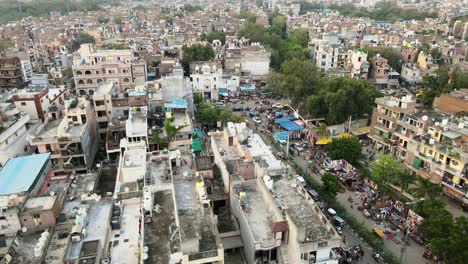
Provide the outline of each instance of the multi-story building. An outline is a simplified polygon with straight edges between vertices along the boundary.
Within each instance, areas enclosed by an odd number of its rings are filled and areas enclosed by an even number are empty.
[[[392,69],[388,64],[388,60],[384,58],[377,54],[378,55],[371,60],[372,61],[370,73],[370,81],[374,82],[377,86],[386,87],[384,88],[398,87],[399,83],[398,79],[400,75]]]
[[[222,70],[221,66],[214,63],[192,63],[190,66],[190,80],[192,84],[192,88],[194,93],[199,94],[203,96],[203,98],[214,100],[218,100],[219,89],[222,88],[223,80]]]
[[[96,118],[99,136],[100,136],[101,140],[105,140],[106,135],[108,126],[110,122],[113,122],[113,115],[112,98],[115,93],[117,88],[114,82],[104,83],[99,85],[92,97],[94,104],[94,109],[96,114]]]
[[[434,63],[431,54],[427,54],[423,51],[421,51],[418,56],[417,61],[418,68],[419,68],[423,77],[430,74],[436,69],[438,68],[437,64]]]
[[[386,97],[376,99],[377,107],[373,111],[370,136],[373,140],[382,145],[386,151],[392,153],[418,176],[430,179],[434,183],[443,185],[443,192],[468,204],[468,158],[467,151],[468,133],[466,120],[457,116],[464,108],[460,105],[456,105],[458,99],[455,94],[452,99],[441,95],[434,108],[438,111],[443,110],[442,112],[426,111],[417,111],[415,101],[408,96],[402,98]]]
[[[75,54],[73,62],[73,74],[78,95],[93,95],[96,89],[101,83],[114,82],[122,93],[136,85],[145,83],[146,79],[146,63],[137,59],[132,50],[94,50],[93,44],[83,44]]]
[[[23,74],[23,70],[21,62],[18,57],[9,57],[5,58],[0,58],[0,88],[23,88],[26,84],[25,76]]]
[[[236,233],[242,238],[245,261],[250,264],[261,262],[276,263],[339,263],[331,248],[340,247],[340,237],[328,220],[312,199],[302,184],[298,184],[298,175],[292,175],[273,154],[271,150],[258,134],[253,134],[243,124],[230,124],[221,132],[215,132],[211,134],[211,143],[215,164],[220,168],[224,191],[229,194],[229,209],[235,217],[239,225],[239,232],[231,232],[230,238],[233,242]],[[219,216],[220,221],[224,220]]]
[[[349,63],[346,60],[346,64],[350,64],[351,65],[347,65],[344,67],[350,67],[351,72],[350,73],[351,77],[353,78],[367,80],[368,78],[370,65],[367,59],[367,54],[359,50],[350,50],[349,53],[350,53],[349,58]]]
[[[421,84],[423,80],[421,74],[420,69],[413,64],[412,64],[407,63],[402,66],[401,75],[401,79],[405,82],[409,84]]]
[[[12,97],[17,109],[28,114],[32,120],[40,120],[44,122],[50,112],[50,114],[52,119],[56,119],[60,117],[61,113],[60,113],[64,107],[64,103],[66,98],[68,97],[68,93],[66,87],[61,87],[57,88],[30,88],[21,90]]]
[[[380,144],[389,148],[393,146],[392,141],[393,135],[397,128],[399,122],[405,119],[406,114],[414,113],[416,109],[416,101],[410,96],[406,96],[402,98],[388,97],[375,98],[376,107],[373,112],[372,116],[370,137]]]
[[[340,50],[341,46],[338,44],[331,44],[331,45],[326,42],[322,41],[323,42],[316,43],[315,47],[314,58],[314,62],[316,66],[322,70],[322,72],[326,72],[332,69],[336,69],[338,65]]]
[[[97,131],[96,116],[94,111],[91,107],[91,103],[84,98],[75,98],[66,102],[64,115],[63,119],[51,120],[47,120],[41,131],[30,139],[30,144],[37,147],[38,153],[51,153],[51,159],[54,166],[54,171],[58,174],[68,174],[75,171],[85,171],[89,169],[93,166],[99,140]]]

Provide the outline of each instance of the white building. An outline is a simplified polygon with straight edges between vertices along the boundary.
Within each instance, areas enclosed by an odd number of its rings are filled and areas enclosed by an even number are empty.
[[[218,94],[219,88],[221,88],[223,84],[222,75],[222,68],[218,65],[214,63],[195,63],[191,65],[190,76],[190,80],[192,84],[193,92],[201,95],[205,98],[213,100],[218,100]]]
[[[321,41],[315,45],[314,60],[314,62],[318,68],[319,68],[324,72],[326,72],[332,69],[336,69],[338,64],[340,51],[340,46],[337,44],[331,44],[331,45],[326,42]]]

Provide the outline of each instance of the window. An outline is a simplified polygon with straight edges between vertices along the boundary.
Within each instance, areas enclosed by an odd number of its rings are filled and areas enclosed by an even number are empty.
[[[129,78],[124,78],[123,81],[125,82],[129,82]]]
[[[22,107],[23,106],[26,106],[27,105],[26,102],[21,102]]]
[[[76,75],[82,75],[82,71],[76,71]]]
[[[87,70],[86,72],[85,70],[85,75],[91,75],[91,71]]]
[[[7,219],[6,216],[0,216],[0,220],[6,220]]]
[[[103,80],[101,79],[97,79],[97,83],[99,84],[103,82]]]
[[[93,84],[93,80],[91,79],[89,79],[85,82],[88,84]]]
[[[73,122],[77,122],[78,121],[77,116],[72,116],[72,120]]]

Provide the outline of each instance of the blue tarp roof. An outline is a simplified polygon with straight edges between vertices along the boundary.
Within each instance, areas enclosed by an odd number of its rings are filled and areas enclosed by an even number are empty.
[[[294,131],[301,130],[305,127],[299,125],[292,121],[288,120],[282,120],[284,121],[277,123],[285,129],[289,131]]]
[[[203,138],[205,135],[205,134],[200,128],[196,128],[194,131],[199,138]]]
[[[165,106],[166,108],[177,109],[182,109],[187,108],[188,105],[186,100],[182,98],[173,98],[171,103],[166,103]]]
[[[242,91],[255,91],[255,84],[247,83],[242,83],[244,84],[240,84],[239,86],[241,90]]]
[[[221,94],[228,95],[228,89],[226,88],[219,88],[218,93]]]
[[[275,141],[284,140],[288,140],[289,134],[289,132],[285,131],[281,131],[283,132],[276,132],[275,135]]]
[[[48,161],[50,153],[45,153],[43,154],[39,154],[20,157],[9,159],[5,165],[0,171],[0,195],[4,195],[13,194],[21,192],[30,191],[32,187],[36,181],[41,171],[44,166]]]
[[[147,75],[149,77],[156,77],[156,72],[148,72]]]

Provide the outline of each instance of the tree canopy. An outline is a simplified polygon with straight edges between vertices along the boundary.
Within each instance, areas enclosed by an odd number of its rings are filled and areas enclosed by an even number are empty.
[[[364,9],[352,4],[344,4],[340,5],[334,4],[326,4],[323,2],[318,2],[312,3],[302,0],[303,1],[298,1],[301,5],[300,13],[302,14],[311,11],[316,11],[325,9],[325,8],[338,11],[344,16],[357,17],[366,17],[377,20],[389,20],[393,21],[402,19],[405,20],[423,20],[426,18],[433,18],[437,17],[437,13],[420,11],[416,9],[404,9],[399,7],[396,1],[384,1],[376,3],[374,9]]]
[[[223,45],[225,44],[226,38],[226,33],[218,31],[215,31],[208,34],[202,33],[201,38],[201,40],[205,40],[209,42],[209,43],[213,43],[214,40],[220,40]]]
[[[0,23],[6,23],[10,21],[18,20],[24,17],[30,16],[39,17],[48,17],[52,11],[58,11],[62,14],[74,11],[81,11],[85,10],[90,11],[101,9],[98,5],[99,1],[95,0],[67,1],[69,0],[37,0],[27,1],[5,0],[0,4]]]
[[[336,175],[335,175],[331,173],[326,173],[322,175],[322,182],[323,184],[321,185],[322,195],[325,201],[330,202],[334,200],[338,192],[341,188],[341,184]]]
[[[434,98],[440,96],[441,94],[448,93],[454,89],[463,88],[468,87],[468,72],[461,71],[456,68],[452,70],[446,66],[441,66],[435,71],[435,75],[428,75],[423,78],[423,85],[424,89],[422,95],[420,99],[423,104],[428,107],[433,106]]]
[[[91,44],[95,44],[96,42],[95,38],[91,35],[86,33],[79,33],[72,42],[72,46],[75,50],[79,48],[81,44],[89,43]]]
[[[216,127],[219,120],[223,126],[224,125],[229,122],[241,122],[245,121],[245,118],[239,115],[234,114],[231,109],[220,109],[215,107],[210,103],[204,100],[200,94],[196,94],[194,97],[194,101],[196,108],[196,117],[199,122],[206,124],[210,127]]]
[[[330,156],[330,158],[334,160],[343,159],[347,161],[352,164],[356,165],[363,157],[362,152],[362,147],[359,141],[356,137],[343,137],[341,138],[334,138],[331,143],[327,146],[327,150]]]
[[[395,71],[400,72],[401,72],[403,59],[401,54],[398,50],[388,47],[365,47],[367,48],[363,48],[363,52],[367,53],[371,61],[372,57],[376,56],[378,53],[382,57],[386,59],[387,59],[388,63]]]
[[[215,54],[213,49],[210,45],[194,44],[196,45],[187,46],[183,46],[182,51],[183,52],[182,59],[182,64],[184,68],[184,72],[188,74],[189,70],[189,66],[191,62],[196,61],[208,61],[214,58]]]

